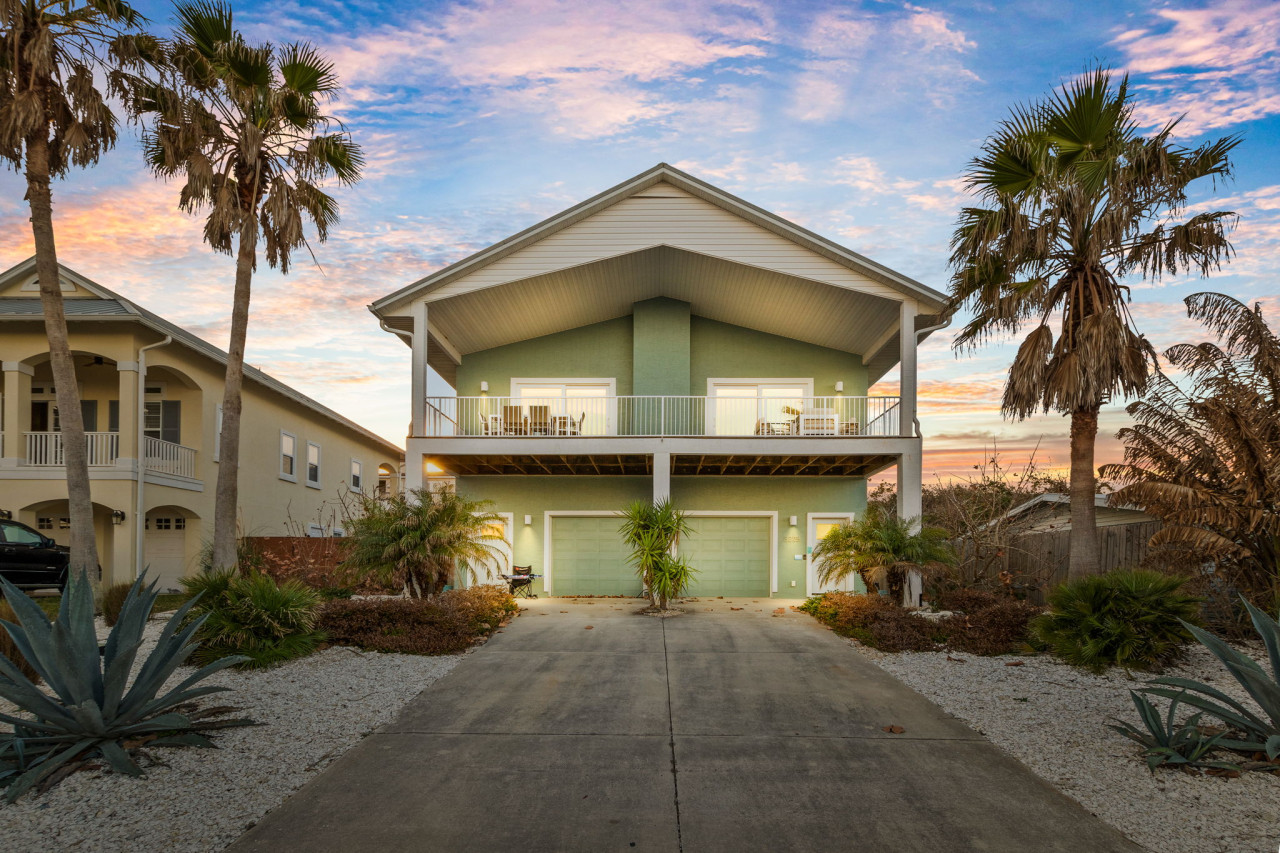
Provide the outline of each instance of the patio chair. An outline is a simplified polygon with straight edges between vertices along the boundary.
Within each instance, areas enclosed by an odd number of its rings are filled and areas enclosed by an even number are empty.
[[[575,435],[582,435],[586,416],[588,415],[584,411],[577,420],[576,422],[570,417],[569,422],[570,434]]]
[[[512,575],[509,578],[509,592],[515,597],[532,598],[532,566],[524,566],[512,565]]]
[[[522,406],[516,405],[503,406],[502,423],[502,431],[504,435],[522,435],[526,434],[526,423],[523,414]]]
[[[528,432],[532,435],[548,435],[551,431],[550,406],[544,405],[531,405],[529,409]]]

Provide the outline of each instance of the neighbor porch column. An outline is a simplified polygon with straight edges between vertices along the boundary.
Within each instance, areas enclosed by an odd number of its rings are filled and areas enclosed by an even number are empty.
[[[667,452],[654,452],[653,457],[653,502],[657,503],[670,497],[671,454]]]
[[[31,381],[35,370],[31,366],[15,361],[6,361],[2,363],[3,369],[3,446],[0,452],[0,467],[15,468],[23,464],[26,453],[24,433],[30,428],[31,406]]]
[[[413,323],[411,380],[411,399],[412,403],[411,424],[411,437],[420,437],[424,435],[424,426],[427,390],[428,348],[428,307],[424,300],[412,305]]]
[[[138,461],[142,456],[139,446],[138,402],[138,363],[122,361],[117,363],[118,377],[118,399],[115,422],[108,425],[118,433],[118,453],[116,467],[134,471],[139,470]]]
[[[899,436],[910,437],[915,435],[914,424],[917,413],[917,374],[915,326],[916,304],[909,300],[904,300],[900,307],[900,377]]]
[[[921,528],[922,500],[922,460],[920,442],[916,440],[916,448],[900,455],[897,466],[897,510],[899,518],[913,520],[912,528],[917,531]],[[923,589],[922,577],[918,573],[913,571],[908,574],[902,602],[904,606],[919,606]]]

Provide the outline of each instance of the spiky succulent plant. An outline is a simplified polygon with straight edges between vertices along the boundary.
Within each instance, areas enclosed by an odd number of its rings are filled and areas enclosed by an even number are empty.
[[[180,705],[227,688],[213,685],[195,686],[217,672],[242,660],[236,657],[224,658],[197,670],[166,691],[166,682],[197,648],[193,639],[203,619],[183,624],[194,601],[188,602],[169,618],[155,646],[131,680],[147,622],[157,597],[154,582],[145,586],[145,574],[132,585],[101,651],[95,628],[93,591],[89,580],[73,572],[56,617],[51,623],[37,603],[2,578],[0,588],[16,614],[17,623],[0,622],[25,660],[47,684],[48,692],[42,690],[11,661],[0,655],[0,696],[17,706],[17,715],[0,712],[0,722],[12,724],[12,731],[0,733],[0,788],[7,788],[6,798],[10,803],[60,769],[93,758],[103,758],[115,772],[139,777],[143,773],[129,752],[128,742],[146,741],[150,746],[213,746],[201,731],[247,724],[249,720],[209,719],[175,710]]]

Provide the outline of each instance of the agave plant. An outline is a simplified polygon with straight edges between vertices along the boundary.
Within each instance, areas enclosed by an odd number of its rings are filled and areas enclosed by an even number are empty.
[[[1226,732],[1208,735],[1199,727],[1203,712],[1180,724],[1174,721],[1181,700],[1174,697],[1164,719],[1145,696],[1131,690],[1130,694],[1146,732],[1127,722],[1119,720],[1109,727],[1142,746],[1142,754],[1152,772],[1158,767],[1165,764],[1193,767],[1213,767],[1230,770],[1238,770],[1236,766],[1225,762],[1205,761],[1205,757],[1222,744]]]
[[[1150,683],[1161,686],[1143,688],[1143,692],[1174,699],[1201,709],[1242,733],[1244,738],[1222,739],[1221,745],[1230,749],[1248,752],[1263,752],[1273,761],[1280,753],[1280,627],[1275,620],[1246,600],[1244,604],[1268,653],[1270,673],[1250,657],[1238,651],[1214,634],[1184,622],[1187,629],[1218,658],[1260,708],[1263,715],[1256,713],[1248,706],[1211,686],[1194,680],[1175,677],[1156,678]]]
[[[208,720],[174,710],[184,703],[228,688],[196,684],[240,660],[228,657],[195,671],[170,690],[162,692],[166,682],[197,647],[192,640],[203,619],[182,625],[193,603],[189,602],[169,618],[155,646],[130,683],[130,677],[157,594],[155,581],[144,587],[145,574],[132,585],[101,652],[94,624],[94,597],[91,583],[81,575],[72,573],[55,620],[51,623],[37,603],[2,578],[0,586],[19,623],[0,622],[25,660],[48,685],[49,693],[42,691],[11,661],[0,655],[0,696],[12,702],[27,717],[0,713],[0,722],[12,724],[14,731],[0,734],[0,787],[6,788],[9,803],[59,769],[92,758],[103,758],[114,771],[131,776],[143,775],[124,744],[143,738],[152,746],[213,746],[199,731],[249,724],[248,720]]]

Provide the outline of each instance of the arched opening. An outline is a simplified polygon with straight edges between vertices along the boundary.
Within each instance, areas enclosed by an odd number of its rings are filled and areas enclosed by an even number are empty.
[[[23,507],[16,515],[16,519],[61,545],[69,547],[71,542],[69,505],[66,499],[37,502]],[[127,529],[120,526],[118,521],[120,517],[112,507],[95,502],[92,504],[93,514],[93,525],[101,575],[90,579],[97,581],[114,576],[114,559],[117,537],[127,536]]]
[[[115,359],[90,351],[73,351],[73,355],[90,466],[113,466],[119,453],[118,428],[113,424],[119,393],[119,373]],[[27,464],[42,466],[62,466],[62,415],[58,407],[50,360],[47,353],[27,360],[33,371],[30,380],[29,402],[20,414]],[[21,406],[23,401],[15,400],[11,404]]]
[[[378,473],[377,492],[378,496],[387,496],[398,492],[398,474],[395,466],[389,463],[381,463],[378,468]]]

